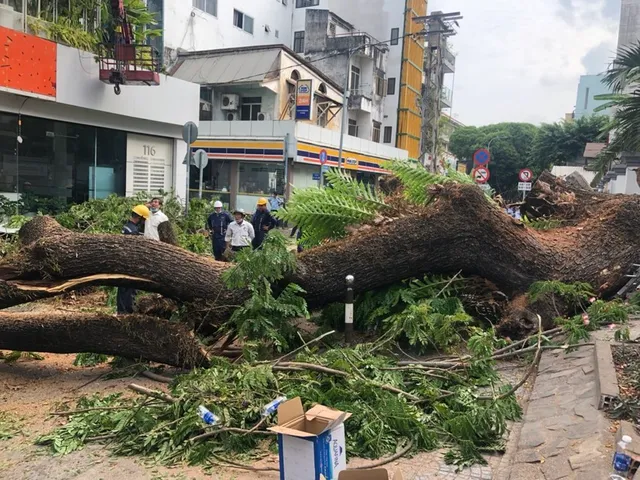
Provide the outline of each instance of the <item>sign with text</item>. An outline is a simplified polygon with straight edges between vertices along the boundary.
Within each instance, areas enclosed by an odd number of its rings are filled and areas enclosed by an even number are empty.
[[[296,86],[296,120],[312,120],[313,100],[312,79],[306,79],[304,80],[298,80]]]
[[[532,183],[530,182],[519,182],[518,185],[518,191],[531,191],[532,187]]]

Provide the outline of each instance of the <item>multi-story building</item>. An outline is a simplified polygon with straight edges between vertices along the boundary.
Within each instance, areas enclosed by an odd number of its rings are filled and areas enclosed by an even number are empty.
[[[573,118],[576,119],[587,116],[596,114],[596,109],[608,102],[604,100],[597,100],[593,97],[611,93],[611,90],[602,82],[604,75],[600,74],[598,75],[585,75],[580,77],[580,81],[578,87],[575,109]],[[598,115],[612,115],[610,108],[604,111],[597,112]]]
[[[96,62],[96,54],[49,40],[35,35],[54,36],[53,23],[67,25],[67,35],[90,46],[98,42],[98,33],[86,18],[99,18],[97,13],[67,8],[70,0],[48,1],[57,18],[48,18],[49,11],[38,11],[40,2],[24,2],[20,0],[4,0],[0,5],[0,35],[3,39],[3,52],[0,64],[0,195],[25,201],[28,210],[39,210],[46,204],[45,211],[54,211],[68,204],[106,196],[112,193],[123,195],[140,191],[153,192],[174,190],[183,195],[186,187],[185,169],[179,167],[188,149],[182,138],[182,127],[185,122],[198,120],[199,85],[149,71],[144,72],[147,83],[158,83],[152,86],[122,85],[120,96],[114,94],[114,87],[100,80],[105,70],[102,62]],[[22,12],[23,5],[28,5],[28,11]],[[64,15],[78,15],[74,19]],[[85,18],[83,27],[79,17]]]
[[[640,0],[621,0],[621,13],[619,27],[619,32],[617,49],[625,48],[636,44],[640,38]]]
[[[219,197],[233,207],[254,209],[257,198],[276,192],[287,197],[291,186],[300,187],[321,185],[323,168],[338,166],[342,107],[342,88],[314,63],[309,63],[283,45],[238,48],[181,54],[171,74],[178,78],[201,84],[200,135],[192,150],[204,149],[211,161],[203,171],[203,195]],[[342,167],[363,182],[372,183],[385,172],[384,161],[391,159],[407,159],[406,151],[375,141],[344,135]],[[190,178],[191,195],[197,194],[200,187],[199,171],[192,167]]]

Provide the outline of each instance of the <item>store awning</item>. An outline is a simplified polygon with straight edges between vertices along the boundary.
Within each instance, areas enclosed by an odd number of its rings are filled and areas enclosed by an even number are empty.
[[[203,85],[210,85],[246,82],[262,82],[269,73],[279,71],[278,58],[281,49],[240,52],[233,54],[217,55],[213,54],[191,55],[180,58],[178,65],[173,71],[173,76],[179,79]]]

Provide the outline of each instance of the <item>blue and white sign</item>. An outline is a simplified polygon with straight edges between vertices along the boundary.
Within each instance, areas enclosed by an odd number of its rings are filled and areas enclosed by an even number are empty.
[[[311,120],[312,109],[313,105],[312,80],[308,79],[303,80],[298,80],[296,87],[296,119],[303,120]]]
[[[486,149],[478,149],[473,155],[473,159],[475,164],[481,166],[486,166],[490,161],[491,156],[489,151]]]
[[[320,179],[321,174],[319,173],[313,173],[312,176],[312,180],[317,181],[321,180]]]
[[[320,163],[321,165],[325,165],[327,161],[328,157],[327,151],[324,149],[322,149],[319,154]]]
[[[324,165],[321,167],[321,171],[323,172],[327,172],[331,169],[330,168],[328,165]]]

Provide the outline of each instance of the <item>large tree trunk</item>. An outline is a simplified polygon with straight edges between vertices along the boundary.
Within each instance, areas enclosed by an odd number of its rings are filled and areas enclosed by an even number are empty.
[[[288,279],[302,285],[311,308],[343,299],[345,275],[355,275],[355,290],[361,292],[389,285],[404,279],[431,273],[474,275],[487,279],[509,296],[524,293],[533,281],[553,279],[567,282],[580,281],[591,283],[603,296],[612,293],[626,281],[625,275],[633,264],[640,261],[637,249],[640,239],[640,197],[608,195],[576,190],[551,176],[542,176],[530,198],[551,205],[548,212],[567,217],[567,226],[549,231],[537,231],[508,216],[502,209],[486,200],[481,190],[472,185],[449,184],[432,188],[435,201],[425,208],[412,207],[413,212],[357,231],[346,239],[312,249],[299,255],[297,272]],[[230,265],[199,256],[160,242],[129,236],[75,234],[61,227],[52,218],[40,217],[26,224],[21,231],[23,247],[20,256],[0,265],[0,306],[12,305],[74,287],[67,282],[136,286],[181,301],[202,301],[216,305],[216,311],[223,317],[243,301],[246,292],[227,290],[220,276]]]
[[[209,361],[208,353],[201,347],[191,330],[185,325],[155,318],[136,315],[116,317],[111,315],[82,313],[67,314],[59,313],[14,313],[0,312],[0,349],[57,353],[68,353],[87,352],[121,356],[134,359],[143,359],[181,367],[206,366]]]

